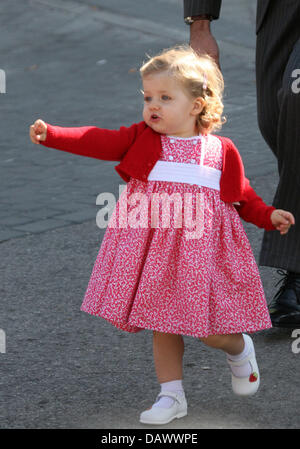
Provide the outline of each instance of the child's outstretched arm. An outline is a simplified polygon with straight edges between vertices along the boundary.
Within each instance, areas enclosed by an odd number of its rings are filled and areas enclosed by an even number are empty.
[[[121,161],[124,155],[133,143],[139,133],[145,129],[145,123],[143,122],[126,127],[122,126],[119,130],[112,130],[100,128],[94,126],[74,127],[63,127],[51,125],[38,118],[34,124],[30,126],[30,137],[32,142],[36,144],[42,144],[47,147],[53,148],[84,156],[105,160],[114,161]]]

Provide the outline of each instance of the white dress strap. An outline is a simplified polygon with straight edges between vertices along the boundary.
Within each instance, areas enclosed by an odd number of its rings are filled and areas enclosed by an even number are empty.
[[[206,144],[206,140],[204,136],[205,135],[201,135],[201,151],[200,162],[200,166],[203,166],[204,164],[205,150]]]

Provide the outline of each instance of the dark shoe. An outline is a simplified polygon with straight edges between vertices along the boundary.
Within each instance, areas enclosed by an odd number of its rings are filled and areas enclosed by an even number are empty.
[[[286,273],[281,270],[277,270],[277,273],[283,276],[276,285],[282,282],[282,284],[269,307],[269,311],[273,327],[294,328],[300,325],[300,274],[289,272]]]

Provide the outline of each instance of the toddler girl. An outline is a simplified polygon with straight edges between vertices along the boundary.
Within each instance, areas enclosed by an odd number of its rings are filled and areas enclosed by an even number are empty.
[[[161,388],[154,405],[140,414],[140,422],[150,424],[164,424],[187,414],[187,404],[182,383],[183,371],[184,335],[193,336],[209,346],[224,351],[231,370],[233,392],[239,395],[251,395],[257,391],[260,379],[252,338],[246,334],[272,327],[258,269],[240,217],[267,230],[277,230],[284,235],[295,221],[291,213],[268,206],[255,193],[244,174],[243,165],[238,151],[231,140],[211,133],[221,128],[223,107],[222,98],[224,84],[221,72],[209,56],[197,56],[189,46],[182,46],[169,49],[148,60],[140,69],[143,83],[144,102],[143,121],[117,130],[111,130],[88,126],[69,128],[54,126],[38,119],[30,128],[31,142],[89,157],[120,162],[115,168],[127,184],[109,221],[88,285],[81,310],[104,318],[120,329],[133,333],[146,329],[153,331],[153,350],[156,373]]]

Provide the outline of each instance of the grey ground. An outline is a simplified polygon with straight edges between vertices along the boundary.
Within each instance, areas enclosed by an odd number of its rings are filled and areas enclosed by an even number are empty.
[[[102,319],[85,314],[79,310],[97,253],[105,230],[97,227],[95,219],[99,206],[95,204],[98,193],[111,192],[118,196],[119,184],[125,184],[114,170],[115,163],[85,158],[30,144],[28,133],[29,125],[38,118],[63,126],[95,125],[115,129],[141,120],[142,102],[138,69],[146,54],[188,40],[188,29],[182,22],[182,0],[138,0],[71,0],[2,0],[0,7],[1,38],[0,42],[1,68],[6,72],[6,93],[0,95],[2,130],[0,144],[1,189],[0,193],[1,303],[0,327],[6,334],[6,353],[1,353],[0,384],[0,404],[1,428],[54,428],[139,429],[138,414],[150,406],[159,390],[153,366],[151,331],[129,334],[118,330]],[[158,428],[169,429],[240,428],[299,428],[299,354],[292,352],[292,329],[273,329],[255,334],[254,340],[262,378],[261,389],[253,398],[243,399],[233,396],[230,387],[230,372],[225,363],[223,354],[208,348],[191,337],[185,337],[184,384],[189,406],[189,416]],[[271,204],[277,181],[276,162],[261,136],[257,126],[255,80],[255,5],[245,0],[227,0],[222,7],[222,18],[212,26],[221,50],[221,64],[226,84],[225,113],[228,121],[220,133],[232,138],[242,155],[251,184],[267,203]],[[268,302],[272,299],[279,276],[274,269],[259,266]],[[257,261],[263,231],[250,224],[244,224]]]

